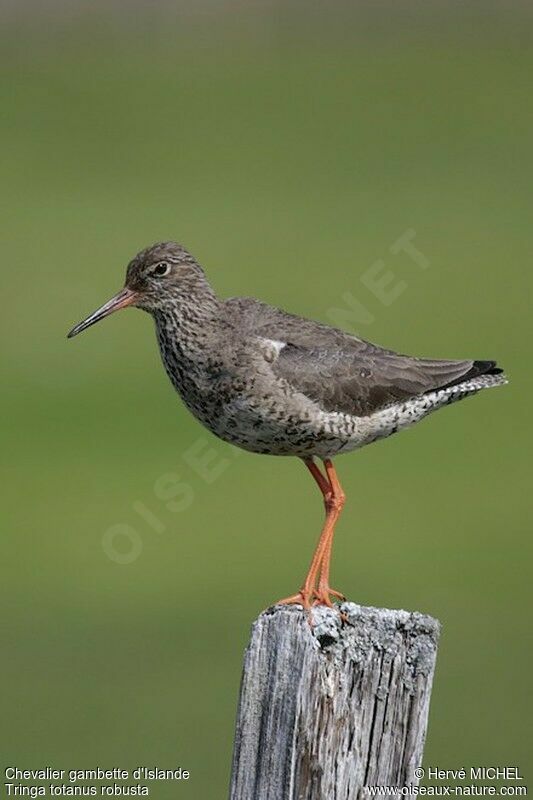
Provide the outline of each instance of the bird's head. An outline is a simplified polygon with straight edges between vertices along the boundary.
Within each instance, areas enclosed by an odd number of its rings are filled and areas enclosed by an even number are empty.
[[[118,310],[132,305],[152,313],[173,303],[179,303],[181,298],[189,297],[195,294],[199,288],[211,292],[202,269],[191,254],[180,244],[173,242],[166,242],[153,245],[138,253],[128,265],[124,288],[106,303],[73,328],[67,336],[71,338]]]

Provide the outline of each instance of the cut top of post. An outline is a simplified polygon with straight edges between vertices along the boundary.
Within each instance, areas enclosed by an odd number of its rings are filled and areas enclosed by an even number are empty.
[[[313,610],[313,628],[300,607],[273,607],[262,614],[254,624],[244,664],[233,761],[231,800],[350,800],[369,796],[365,787],[383,785],[400,787],[417,783],[415,771],[421,764],[440,626],[436,620],[421,613],[363,607],[345,602],[339,610],[320,607]]]

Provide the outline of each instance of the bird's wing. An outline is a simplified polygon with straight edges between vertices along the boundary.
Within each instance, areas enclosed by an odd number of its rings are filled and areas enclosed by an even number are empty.
[[[342,412],[359,416],[366,416],[390,405],[457,382],[472,371],[473,361],[441,361],[418,359],[391,353],[366,342],[335,350],[323,348],[304,347],[288,343],[280,352],[272,367],[274,372],[315,402],[324,410]]]
[[[248,298],[233,298],[226,302],[229,313],[239,318],[239,328],[246,337],[257,339],[259,345],[264,347],[275,375],[287,381],[292,387],[317,403],[323,410],[365,416],[397,402],[474,377],[494,366],[493,362],[421,359],[398,354],[329,326],[295,316]]]

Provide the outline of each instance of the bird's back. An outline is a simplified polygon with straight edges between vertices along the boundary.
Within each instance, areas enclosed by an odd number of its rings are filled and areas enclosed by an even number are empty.
[[[383,348],[333,327],[297,316],[250,298],[231,298],[225,302],[226,313],[244,339],[249,342],[271,342],[274,347],[271,368],[275,376],[286,381],[298,391],[317,403],[323,411],[361,416],[369,416],[395,403],[399,403],[436,391],[449,389],[462,383],[468,383],[482,378],[480,388],[501,382],[500,370],[493,361],[428,359],[403,355]]]

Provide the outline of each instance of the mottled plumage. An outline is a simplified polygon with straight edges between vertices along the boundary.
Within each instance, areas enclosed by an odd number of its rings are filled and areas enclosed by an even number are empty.
[[[322,491],[331,515],[343,497],[330,461],[333,456],[364,446],[416,422],[432,411],[484,389],[507,382],[494,361],[424,359],[397,354],[335,328],[288,313],[251,298],[218,299],[200,266],[186,249],[175,243],[160,243],[140,252],[128,266],[125,290],[71,331],[71,337],[119,308],[134,305],[148,311],[154,318],[163,363],[170,379],[189,409],[205,426],[222,439],[252,452],[299,457],[305,460]],[[311,570],[298,598],[307,606],[313,596],[322,602],[329,602],[329,550],[325,546],[316,556],[321,572],[319,588],[312,586],[317,574]],[[317,456],[326,462],[327,480],[311,460]]]

